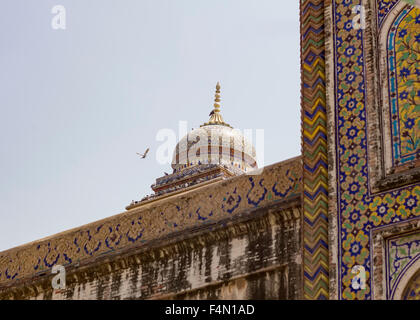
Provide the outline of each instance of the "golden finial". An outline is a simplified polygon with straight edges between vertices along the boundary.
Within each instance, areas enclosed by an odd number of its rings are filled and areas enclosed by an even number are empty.
[[[222,117],[220,113],[220,84],[221,83],[217,82],[216,87],[215,100],[214,104],[214,108],[210,114],[210,118],[208,122],[202,125],[202,126],[209,125],[223,125],[227,126],[231,126],[224,122]]]
[[[218,81],[216,87],[215,99],[214,108],[214,112],[220,112],[220,84]]]

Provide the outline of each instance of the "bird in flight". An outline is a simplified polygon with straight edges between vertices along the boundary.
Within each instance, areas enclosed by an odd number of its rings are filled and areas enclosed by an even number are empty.
[[[210,116],[212,116],[214,114],[214,110],[212,110],[209,115]]]
[[[145,154],[141,154],[137,152],[135,153],[138,155],[142,158],[145,158],[148,152],[149,152],[149,148],[147,148],[144,153]]]

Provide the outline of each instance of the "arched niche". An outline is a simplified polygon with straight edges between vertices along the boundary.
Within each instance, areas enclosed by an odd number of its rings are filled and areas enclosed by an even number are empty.
[[[399,282],[394,294],[393,297],[394,300],[420,300],[420,259],[417,259],[407,270]]]
[[[416,273],[409,281],[404,290],[401,298],[404,300],[420,300],[420,268]]]
[[[368,149],[370,185],[372,193],[384,191],[413,183],[420,180],[420,70],[420,42],[416,37],[420,23],[420,9],[403,1],[398,2],[379,25],[376,20],[377,10],[376,1],[370,1],[370,6],[367,11],[368,24],[364,36],[364,51],[370,51],[373,58],[366,62],[366,106],[368,121]]]

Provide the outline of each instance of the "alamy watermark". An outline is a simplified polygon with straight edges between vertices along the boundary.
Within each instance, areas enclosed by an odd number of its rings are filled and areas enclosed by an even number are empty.
[[[352,288],[355,290],[362,290],[366,289],[366,271],[364,267],[364,266],[359,265],[355,265],[352,269],[350,273],[355,274],[352,279],[351,284]]]
[[[57,30],[61,29],[64,30],[66,29],[66,10],[64,6],[62,5],[56,5],[51,9],[51,13],[54,14],[54,15],[51,21],[51,25],[52,29]]]
[[[355,15],[352,20],[352,27],[356,30],[362,29],[363,31],[366,27],[365,13],[365,9],[364,6],[360,5],[357,5],[352,8],[352,12],[357,15]]]
[[[357,30],[362,29],[362,30],[366,29],[366,11],[365,6],[361,5],[356,5],[352,7],[352,13],[356,15],[352,18],[352,25],[353,29]],[[420,0],[404,0],[405,3],[418,7],[416,8],[420,8]]]
[[[54,265],[51,272],[54,274],[58,273],[57,274],[57,275],[52,278],[51,284],[53,289],[58,290],[65,289],[66,287],[66,274],[65,267],[61,265]]]

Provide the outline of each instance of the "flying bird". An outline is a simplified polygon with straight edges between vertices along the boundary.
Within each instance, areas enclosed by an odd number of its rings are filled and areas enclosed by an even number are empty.
[[[142,158],[145,158],[148,152],[149,152],[149,148],[147,148],[144,153],[145,154],[141,154],[137,152],[135,153],[138,155]]]
[[[209,115],[210,116],[212,116],[214,114],[214,110],[212,110]]]

